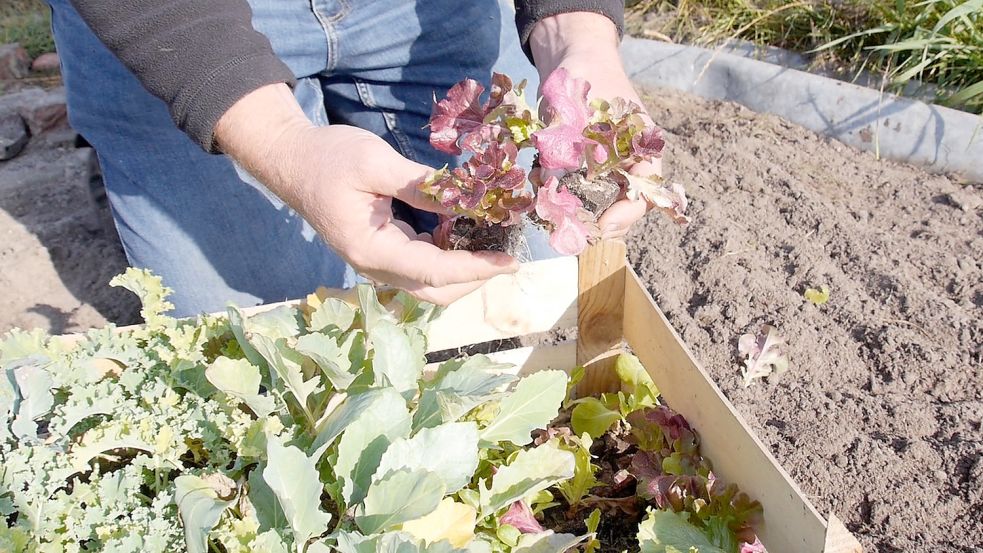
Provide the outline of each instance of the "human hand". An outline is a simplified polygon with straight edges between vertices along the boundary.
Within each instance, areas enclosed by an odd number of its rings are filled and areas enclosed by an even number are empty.
[[[619,39],[616,27],[611,20],[602,15],[588,12],[572,12],[546,18],[537,23],[530,36],[530,47],[543,83],[556,68],[563,67],[573,76],[590,82],[589,98],[612,99],[618,97],[634,102],[643,109],[643,116],[648,124],[655,124],[644,110],[644,105],[624,70],[619,51]],[[606,210],[598,220],[603,239],[620,238],[627,233],[631,226],[654,207],[645,199],[630,200],[623,197]],[[642,176],[662,175],[662,165],[660,157],[648,162],[635,163],[629,170],[631,174]]]
[[[403,157],[383,140],[372,133],[351,126],[337,125],[316,128],[305,117],[286,85],[271,85],[257,90],[237,102],[216,125],[216,138],[222,148],[309,222],[324,240],[359,273],[374,281],[396,286],[423,300],[445,305],[474,290],[495,275],[515,272],[519,266],[512,257],[498,252],[443,251],[433,245],[430,234],[418,234],[408,225],[392,218],[391,201],[395,197],[416,208],[442,212],[442,208],[419,191],[417,186],[434,170]]]

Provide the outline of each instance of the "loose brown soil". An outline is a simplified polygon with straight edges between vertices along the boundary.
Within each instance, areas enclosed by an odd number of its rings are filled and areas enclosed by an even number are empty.
[[[599,217],[604,211],[614,203],[621,191],[620,184],[606,177],[588,181],[584,172],[566,174],[559,181],[560,186],[566,188],[583,202],[583,207],[588,211]]]
[[[503,252],[514,256],[518,255],[523,238],[521,225],[504,226],[500,225],[482,225],[467,217],[461,217],[454,220],[454,225],[448,238],[450,249],[468,251],[478,251],[487,250]]]
[[[983,551],[983,274],[983,200],[981,190],[904,165],[881,161],[771,116],[756,114],[740,106],[660,90],[649,95],[648,108],[666,132],[668,178],[686,184],[693,223],[681,228],[654,214],[635,227],[628,239],[630,261],[673,324],[726,394],[822,513],[836,512],[870,552]],[[791,369],[777,381],[742,386],[737,345],[739,335],[756,330],[762,322],[773,324],[789,344]],[[831,300],[819,307],[802,299],[806,287],[830,286]]]
[[[836,512],[870,552],[983,552],[983,344],[983,192],[909,166],[884,162],[772,117],[729,103],[706,101],[666,90],[650,95],[649,109],[667,133],[666,176],[687,185],[693,223],[680,228],[655,213],[635,227],[629,238],[630,261],[688,344],[761,438],[823,513]],[[107,278],[124,266],[121,251],[104,228],[89,224],[79,160],[68,159],[72,151],[42,151],[34,148],[0,167],[0,299],[0,332],[17,325],[39,326],[63,332],[134,315],[127,293],[106,288]],[[781,379],[742,387],[737,339],[765,321],[789,341],[791,368]],[[801,298],[805,288],[829,285],[832,299],[818,307]]]

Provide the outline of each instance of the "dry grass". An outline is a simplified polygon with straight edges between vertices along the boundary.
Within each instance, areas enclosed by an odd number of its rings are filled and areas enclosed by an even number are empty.
[[[643,19],[647,28],[677,41],[709,45],[733,38],[814,54],[818,62],[883,74],[889,86],[899,89],[914,79],[938,85],[940,91],[938,101],[979,113],[983,111],[983,0],[924,0],[913,2],[902,0],[806,0],[792,3],[773,0],[640,0],[630,3],[630,17],[637,29]]]
[[[43,53],[54,51],[54,45],[50,30],[50,13],[46,4],[40,0],[1,0],[0,5],[0,44],[16,42],[21,44],[33,58]]]

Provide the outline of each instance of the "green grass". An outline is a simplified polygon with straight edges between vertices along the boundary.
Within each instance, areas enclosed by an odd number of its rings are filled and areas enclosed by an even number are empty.
[[[54,51],[54,44],[50,29],[50,12],[46,4],[39,0],[0,0],[0,44],[16,42],[21,44],[32,58],[36,57],[42,53]]]
[[[913,79],[939,86],[937,102],[983,114],[983,0],[924,0],[912,2],[903,0],[802,0],[795,2],[781,2],[773,0],[638,0],[629,3],[634,14],[650,14],[657,23],[656,30],[677,41],[711,45],[730,38],[741,38],[755,43],[815,54],[818,63],[858,71],[867,70],[884,75],[888,89],[898,90]]]

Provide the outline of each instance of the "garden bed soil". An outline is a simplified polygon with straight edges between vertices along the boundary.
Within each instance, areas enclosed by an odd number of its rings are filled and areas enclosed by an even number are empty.
[[[870,552],[936,551],[966,552],[983,550],[983,303],[983,198],[980,190],[903,164],[882,161],[771,116],[758,114],[733,103],[704,100],[669,91],[651,92],[647,102],[653,118],[666,130],[668,178],[686,184],[693,223],[681,228],[653,215],[634,228],[628,239],[630,261],[675,328],[759,436],[824,515],[834,510]],[[743,387],[737,345],[740,334],[756,331],[761,323],[773,324],[788,343],[790,370],[779,379]],[[830,302],[818,307],[802,299],[807,287],[830,287]]]
[[[983,550],[983,349],[983,201],[980,190],[910,166],[882,161],[778,119],[726,102],[709,101],[670,91],[652,91],[647,102],[654,119],[665,128],[667,177],[687,185],[693,222],[682,228],[655,214],[636,226],[629,237],[629,259],[682,337],[756,432],[824,515],[834,510],[870,552],[926,551],[966,552]],[[136,313],[125,292],[104,285],[124,264],[121,250],[105,227],[92,224],[82,187],[84,158],[66,150],[44,150],[32,145],[18,159],[0,164],[0,281],[5,287],[0,306],[0,331],[27,324],[65,333],[116,319],[127,323]],[[787,341],[792,365],[785,376],[743,388],[737,344],[740,335],[757,329],[761,323],[771,323]],[[817,307],[802,299],[806,287],[830,287],[830,303]]]

